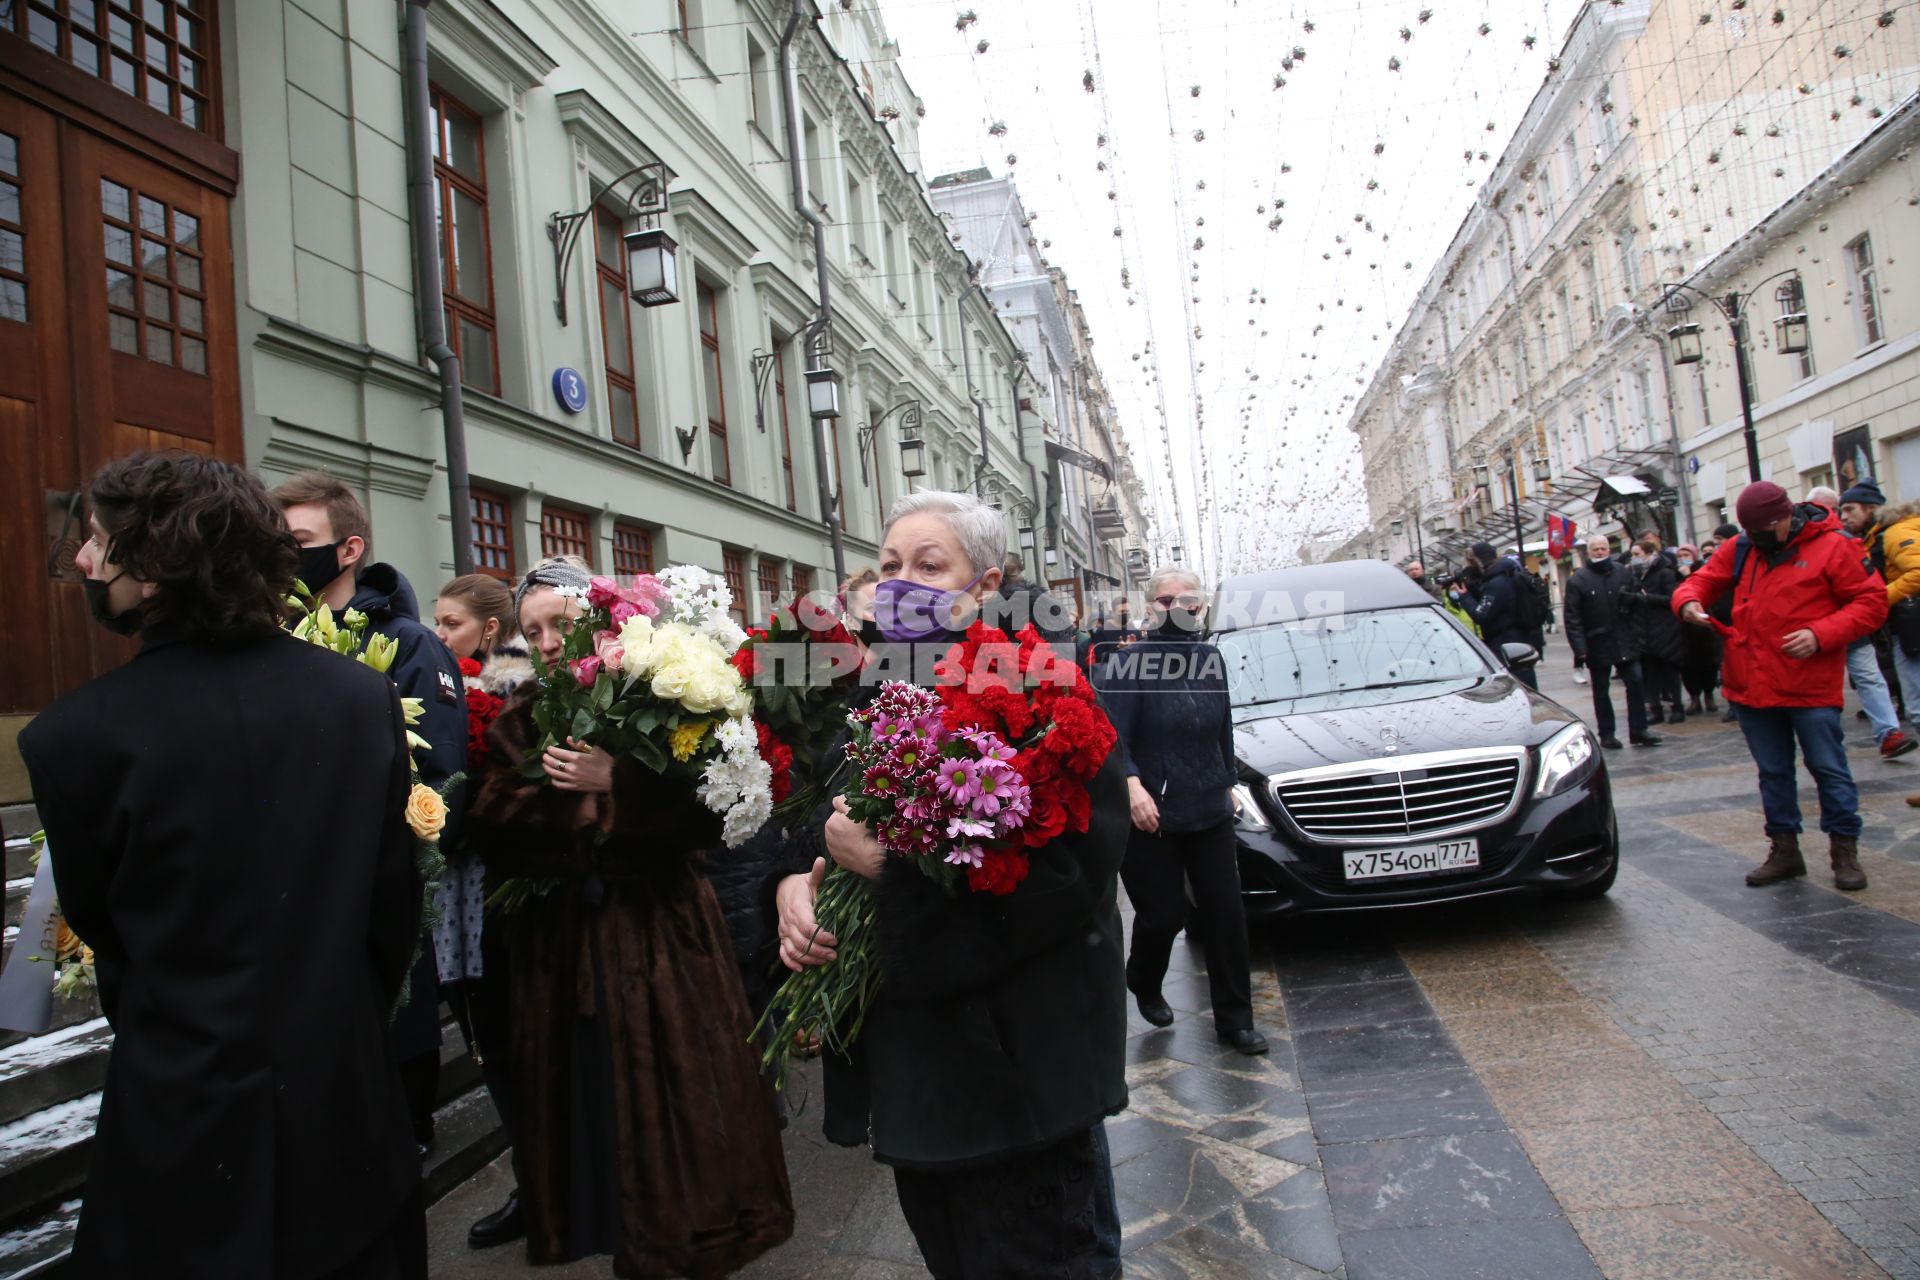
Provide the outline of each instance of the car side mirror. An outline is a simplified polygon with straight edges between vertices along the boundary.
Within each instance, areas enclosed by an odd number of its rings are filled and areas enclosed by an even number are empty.
[[[1531,666],[1537,664],[1541,655],[1533,646],[1518,642],[1510,642],[1502,645],[1501,654],[1509,666]]]

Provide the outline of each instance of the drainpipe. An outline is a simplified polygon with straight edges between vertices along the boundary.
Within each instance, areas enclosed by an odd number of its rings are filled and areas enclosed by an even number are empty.
[[[980,441],[980,453],[974,485],[976,496],[985,497],[985,477],[990,464],[987,404],[975,391],[972,379],[968,326],[963,304],[970,293],[980,290],[984,299],[984,291],[977,282],[959,295],[956,301],[963,357],[963,373],[967,386],[967,394],[976,411]]]
[[[408,184],[413,243],[417,321],[423,352],[438,372],[453,547],[453,562],[457,577],[474,572],[470,487],[459,357],[448,344],[441,300],[444,275],[435,202],[427,39],[427,10],[430,0],[407,0],[403,33],[405,73]]]
[[[815,331],[831,325],[832,317],[825,222],[808,202],[803,158],[798,67],[793,41],[802,23],[808,21],[807,0],[792,0],[791,13],[780,40],[781,86],[793,209],[811,229],[816,261],[819,316],[815,322]],[[842,522],[833,502],[828,476],[825,422],[809,418],[820,509],[830,542],[836,586],[847,578]],[[820,368],[809,333],[807,357],[810,368]]]
[[[1690,481],[1681,452],[1677,409],[1674,402],[1671,371],[1662,349],[1657,341],[1652,341],[1653,361],[1658,364],[1662,372],[1663,389],[1668,407],[1669,433],[1668,447],[1680,491],[1685,543],[1698,546]]]

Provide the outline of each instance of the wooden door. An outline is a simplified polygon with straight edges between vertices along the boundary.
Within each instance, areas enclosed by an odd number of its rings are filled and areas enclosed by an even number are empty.
[[[0,88],[0,603],[0,714],[38,710],[57,694],[126,659],[135,647],[91,624],[72,557],[86,538],[86,479],[106,461],[141,448],[178,448],[236,458],[240,454],[232,275],[225,194]]]

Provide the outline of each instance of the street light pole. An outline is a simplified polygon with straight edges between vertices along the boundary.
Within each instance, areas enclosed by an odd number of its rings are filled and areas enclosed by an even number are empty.
[[[1517,561],[1524,566],[1524,537],[1517,476],[1517,451],[1509,451],[1509,480],[1512,499],[1515,531],[1515,548]]]
[[[1729,316],[1734,352],[1750,481],[1760,480],[1760,458],[1750,392],[1750,370],[1746,339],[1746,326],[1743,307],[1744,301],[1739,295],[1730,293],[1724,301],[1723,309]]]

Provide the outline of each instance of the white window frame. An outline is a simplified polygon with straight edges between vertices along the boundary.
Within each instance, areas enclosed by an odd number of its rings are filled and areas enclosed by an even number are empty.
[[[1854,312],[1863,350],[1885,342],[1885,321],[1881,312],[1877,286],[1877,263],[1869,234],[1864,233],[1845,245],[1854,301]]]

